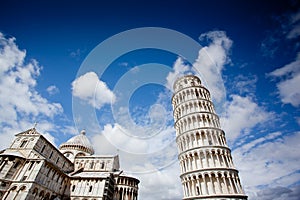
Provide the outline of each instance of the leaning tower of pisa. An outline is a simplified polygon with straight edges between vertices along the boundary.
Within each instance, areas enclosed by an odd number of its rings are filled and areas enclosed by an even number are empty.
[[[234,166],[231,155],[231,151],[227,145],[224,131],[221,129],[218,115],[215,113],[214,106],[210,97],[210,93],[201,83],[200,79],[193,75],[186,75],[176,80],[174,84],[174,94],[172,98],[173,111],[176,133],[176,140],[178,148],[181,173],[180,177],[183,186],[184,200],[195,199],[212,199],[219,200],[230,199],[234,200],[243,199],[248,199],[242,188],[238,174],[238,170]]]

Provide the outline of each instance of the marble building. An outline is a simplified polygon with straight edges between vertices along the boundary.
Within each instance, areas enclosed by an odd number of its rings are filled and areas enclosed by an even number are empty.
[[[233,200],[248,199],[244,192],[239,178],[238,171],[235,167],[232,160],[231,151],[226,142],[225,133],[220,126],[219,118],[215,111],[211,98],[210,93],[201,83],[200,79],[193,75],[186,75],[176,80],[174,84],[174,94],[172,98],[172,102],[174,119],[174,126],[176,130],[176,140],[179,153],[178,157],[180,164],[181,173],[180,177],[183,188],[184,200],[197,199],[210,199],[221,200],[228,199]]]
[[[50,199],[93,200],[137,200],[139,180],[133,177],[125,175],[120,169],[118,155],[94,155],[94,150],[85,134],[85,131],[71,138],[66,142],[60,145],[59,150],[53,145],[41,134],[37,132],[35,128],[17,134],[15,139],[10,146],[10,147],[0,152],[0,199],[7,200],[30,200],[41,199],[46,200]]]

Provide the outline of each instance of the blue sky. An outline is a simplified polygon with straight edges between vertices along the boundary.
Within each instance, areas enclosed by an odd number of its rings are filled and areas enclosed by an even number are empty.
[[[210,90],[237,167],[245,190],[250,199],[297,199],[300,194],[300,156],[298,149],[300,138],[299,124],[300,84],[300,9],[298,1],[146,1],[80,1],[76,2],[66,1],[25,2],[11,1],[1,3],[0,23],[0,106],[1,148],[6,148],[16,133],[30,128],[37,122],[37,129],[57,146],[85,128],[98,154],[120,154],[121,167],[125,172],[140,178],[140,199],[181,199],[183,195],[179,177],[179,165],[177,161],[177,152],[170,99],[172,95],[172,83],[177,77],[190,72],[199,75],[204,85]]]

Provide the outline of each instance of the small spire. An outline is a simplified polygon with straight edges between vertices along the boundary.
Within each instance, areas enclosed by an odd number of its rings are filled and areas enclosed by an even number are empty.
[[[83,129],[80,133],[83,135],[87,134],[85,133],[87,132]]]
[[[33,128],[34,129],[35,129],[38,123],[36,122],[35,121]]]

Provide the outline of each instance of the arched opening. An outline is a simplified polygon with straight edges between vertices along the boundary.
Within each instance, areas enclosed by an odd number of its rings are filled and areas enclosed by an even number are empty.
[[[20,147],[20,148],[24,148],[28,141],[29,140],[25,139],[21,142]]]
[[[117,200],[123,200],[123,188],[120,188],[119,197],[119,199]]]
[[[42,199],[44,196],[44,191],[41,191],[39,195],[40,198]]]

